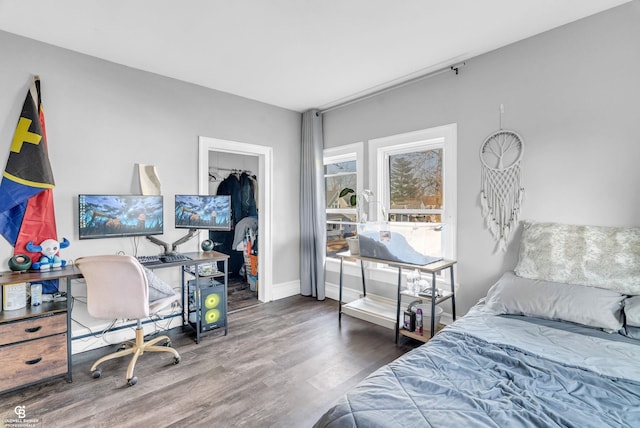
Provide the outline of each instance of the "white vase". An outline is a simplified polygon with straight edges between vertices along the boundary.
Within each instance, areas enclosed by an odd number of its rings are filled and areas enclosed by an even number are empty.
[[[352,255],[359,255],[359,240],[357,236],[355,237],[350,237],[346,239],[348,244],[349,250]]]

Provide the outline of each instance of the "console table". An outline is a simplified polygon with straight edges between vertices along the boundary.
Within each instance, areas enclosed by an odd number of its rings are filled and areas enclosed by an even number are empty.
[[[436,305],[451,298],[452,314],[453,320],[456,320],[454,267],[457,261],[449,260],[441,260],[425,265],[416,265],[405,263],[371,258],[358,255],[352,255],[349,251],[337,253],[340,258],[339,289],[339,322],[344,309],[348,304],[342,305],[343,285],[343,265],[345,257],[360,261],[362,280],[363,298],[366,298],[366,287],[364,267],[364,261],[368,262],[381,263],[398,269],[395,320],[395,341],[397,344],[400,334],[422,341],[426,341],[435,334],[435,309]],[[418,335],[400,328],[400,321],[401,299],[402,295],[412,296],[418,299],[431,301],[430,337],[427,337]],[[431,274],[431,296],[436,295],[436,274],[449,268],[450,274],[451,289],[434,299],[427,296],[422,296],[406,292],[402,290],[402,269],[417,270]]]

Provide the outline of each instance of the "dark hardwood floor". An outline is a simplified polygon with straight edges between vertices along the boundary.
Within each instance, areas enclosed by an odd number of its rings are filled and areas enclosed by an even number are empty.
[[[249,285],[244,278],[236,275],[232,276],[230,274],[228,281],[228,308],[229,312],[233,312],[242,309],[259,304],[260,302],[257,295],[257,290],[252,291]]]
[[[309,297],[296,296],[230,313],[228,336],[216,331],[209,334],[196,344],[189,329],[176,328],[170,331],[174,348],[181,353],[181,363],[174,365],[170,354],[145,353],[136,365],[137,386],[126,387],[125,375],[128,358],[112,360],[103,364],[101,379],[92,379],[88,371],[94,360],[114,349],[104,348],[74,355],[73,384],[62,379],[0,395],[0,421],[15,418],[14,407],[25,406],[27,419],[37,419],[36,427],[236,427],[310,427],[333,402],[371,372],[420,344],[404,338],[396,347],[393,331],[347,316],[338,324],[337,302],[329,299],[321,302]]]

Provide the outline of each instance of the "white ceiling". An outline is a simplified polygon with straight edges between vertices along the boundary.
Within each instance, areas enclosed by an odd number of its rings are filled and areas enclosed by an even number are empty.
[[[497,48],[624,3],[631,0],[276,0],[0,0],[0,29],[121,64],[297,111],[313,108],[326,108],[399,82],[443,68]]]

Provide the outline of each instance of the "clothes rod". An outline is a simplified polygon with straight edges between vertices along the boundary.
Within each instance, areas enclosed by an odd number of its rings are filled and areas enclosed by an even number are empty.
[[[324,108],[319,111],[321,114],[353,104],[382,94],[417,82],[449,71],[454,71],[457,76],[460,68],[466,65],[466,62],[461,62],[453,65],[418,76],[410,79],[381,89],[365,95],[360,96],[338,104]]]
[[[209,170],[218,171],[225,171],[238,172],[242,172],[251,173],[251,171],[250,170],[235,168],[215,167],[209,167]]]

